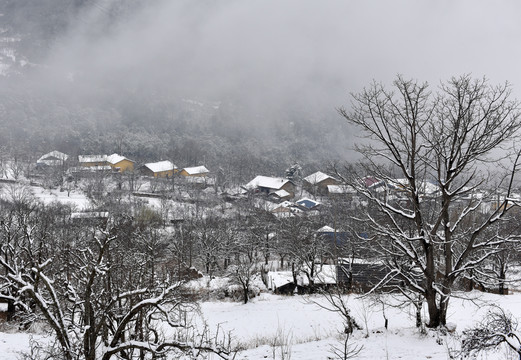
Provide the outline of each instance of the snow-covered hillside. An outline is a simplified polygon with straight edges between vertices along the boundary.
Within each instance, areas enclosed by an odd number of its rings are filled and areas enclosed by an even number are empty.
[[[341,319],[337,314],[321,309],[316,303],[323,303],[324,299],[318,295],[309,297],[299,296],[284,297],[265,293],[245,305],[234,302],[205,302],[201,304],[201,311],[210,328],[214,329],[218,326],[223,331],[231,331],[233,340],[240,344],[243,350],[238,353],[236,359],[286,359],[311,360],[332,358],[331,347],[340,345],[338,331],[342,328]],[[457,326],[453,334],[441,331],[428,330],[426,334],[421,334],[414,326],[414,315],[412,309],[405,308],[401,309],[385,306],[380,303],[371,305],[373,299],[350,296],[348,302],[357,321],[365,329],[355,331],[351,343],[363,347],[357,359],[396,359],[411,360],[424,359],[445,360],[459,357],[458,353],[462,331],[476,324],[486,312],[491,304],[500,305],[521,319],[521,294],[503,296],[474,292],[462,294],[464,298],[452,298],[449,321]],[[0,335],[0,353],[5,360],[18,360],[21,352],[27,352],[31,337],[42,340],[41,334],[18,333],[4,326]],[[505,348],[500,348],[482,355],[484,359],[518,359]],[[389,321],[388,330],[384,328],[383,309]]]

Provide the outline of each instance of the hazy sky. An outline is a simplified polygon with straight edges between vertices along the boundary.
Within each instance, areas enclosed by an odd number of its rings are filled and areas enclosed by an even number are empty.
[[[418,1],[361,0],[357,1],[296,0],[292,1],[243,0],[229,1],[151,1],[140,11],[130,16],[108,31],[98,32],[98,24],[111,4],[110,0],[98,1],[90,10],[82,13],[68,33],[58,41],[47,61],[53,77],[69,73],[88,79],[96,86],[122,84],[126,87],[140,87],[153,84],[181,96],[215,100],[238,95],[264,106],[282,106],[289,101],[329,106],[339,106],[346,103],[347,93],[359,90],[373,79],[389,84],[397,74],[428,81],[435,87],[441,80],[468,72],[477,77],[486,76],[494,83],[508,81],[514,85],[516,97],[521,98],[521,20],[521,1]]]

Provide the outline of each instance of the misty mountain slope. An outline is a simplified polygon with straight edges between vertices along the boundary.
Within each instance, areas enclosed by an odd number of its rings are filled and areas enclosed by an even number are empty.
[[[17,0],[1,0],[0,5],[1,22],[0,53],[0,62],[4,70],[1,75],[8,75],[14,72],[18,74],[28,62],[38,63],[42,61],[57,37],[66,30],[69,20],[75,11],[75,2],[60,0],[45,1]]]
[[[138,161],[149,161],[170,158],[179,166],[203,164],[229,172],[247,166],[246,177],[259,172],[278,176],[295,161],[309,166],[310,170],[345,160],[351,142],[347,129],[335,111],[342,97],[341,82],[318,75],[324,68],[314,59],[311,74],[299,64],[304,58],[280,59],[281,69],[276,68],[278,61],[268,49],[247,53],[253,49],[246,38],[237,36],[230,19],[238,25],[244,26],[243,14],[250,16],[259,4],[250,9],[239,5],[163,1],[73,0],[0,0],[0,12],[4,21],[0,35],[0,57],[0,125],[5,131],[0,132],[0,141],[6,150],[29,157],[55,149],[72,154],[120,152]],[[255,33],[265,25],[257,22],[245,32]],[[336,91],[332,99],[323,90],[325,86]],[[273,44],[272,50],[282,50],[285,44]]]
[[[65,35],[78,28],[78,24],[84,24],[92,36],[101,34],[117,24],[118,17],[122,17],[143,1],[135,0],[119,1],[107,0],[0,0],[1,25],[0,30],[0,64],[11,69],[9,72],[5,71],[1,75],[7,75],[21,72],[19,68],[29,64],[39,65],[45,67],[50,53],[63,39]]]
[[[131,95],[89,103],[31,90],[26,82],[21,81],[15,86],[0,89],[0,125],[5,131],[0,132],[0,144],[8,144],[8,149],[35,158],[40,154],[55,148],[73,155],[119,152],[137,161],[154,161],[169,158],[181,167],[203,164],[214,170],[221,168],[227,172],[235,172],[240,167],[246,179],[262,172],[267,175],[283,175],[284,170],[295,162],[299,162],[304,168],[309,167],[309,172],[326,167],[330,161],[343,161],[342,153],[348,144],[345,139],[341,121],[334,112],[315,118],[296,112],[278,116],[277,121],[259,114],[250,115],[246,109],[227,103],[215,108],[214,103],[200,105],[180,100],[164,100]]]

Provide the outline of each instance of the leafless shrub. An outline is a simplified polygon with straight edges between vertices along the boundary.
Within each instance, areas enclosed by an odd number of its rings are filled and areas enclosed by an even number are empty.
[[[521,360],[521,336],[518,331],[518,321],[508,312],[498,306],[491,306],[482,321],[474,327],[463,332],[463,336],[461,350],[464,355],[475,355],[483,351],[496,348],[505,343],[511,350],[518,354]]]

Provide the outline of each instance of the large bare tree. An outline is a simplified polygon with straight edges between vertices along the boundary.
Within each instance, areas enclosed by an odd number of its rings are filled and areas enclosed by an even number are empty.
[[[358,219],[364,221],[371,235],[368,241],[377,248],[390,267],[390,272],[380,285],[384,285],[398,279],[409,289],[424,297],[428,306],[429,326],[434,327],[445,324],[450,296],[458,280],[478,269],[491,257],[500,251],[503,243],[517,240],[517,233],[499,237],[497,232],[488,231],[494,223],[500,227],[516,204],[512,197],[513,184],[519,158],[512,146],[521,126],[519,103],[511,98],[511,88],[509,84],[494,86],[485,79],[477,79],[464,75],[442,83],[434,93],[430,90],[428,84],[397,77],[391,90],[376,82],[353,97],[351,110],[339,109],[340,114],[361,130],[367,140],[356,148],[363,157],[355,172],[345,178],[367,201],[367,207],[357,213]],[[501,187],[500,206],[492,206],[492,197]],[[491,163],[494,167],[494,173],[486,169]]]

